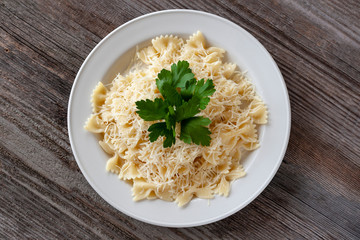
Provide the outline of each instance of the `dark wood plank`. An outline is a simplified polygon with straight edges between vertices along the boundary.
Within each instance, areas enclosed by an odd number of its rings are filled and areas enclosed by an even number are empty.
[[[341,1],[336,0],[324,1],[199,1],[188,3],[177,1],[95,1],[5,0],[0,3],[0,52],[0,132],[0,239],[9,239],[193,239],[360,239],[360,233],[360,108],[360,2],[355,0]],[[137,221],[119,212],[110,206],[93,191],[80,172],[71,151],[67,134],[66,112],[69,94],[77,71],[88,54],[99,41],[118,26],[136,17],[154,11],[173,8],[182,8],[206,11],[226,18],[240,25],[252,34],[266,47],[280,67],[288,88],[292,109],[292,128],[288,150],[278,173],[265,191],[243,210],[222,221],[199,227],[182,229],[157,227]]]

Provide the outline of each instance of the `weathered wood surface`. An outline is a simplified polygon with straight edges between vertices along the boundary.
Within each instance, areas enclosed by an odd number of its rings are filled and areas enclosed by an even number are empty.
[[[178,1],[124,1],[66,0],[62,1],[42,0],[1,0],[0,5],[0,34],[1,38],[0,71],[1,78],[0,99],[0,160],[0,239],[210,239],[360,239],[360,233],[360,20],[360,2],[356,0],[346,1],[335,0],[323,1],[302,0],[298,1],[191,1],[185,4]],[[136,17],[150,12],[172,8],[183,8],[207,11],[229,19],[249,31],[266,47],[278,64],[288,87],[292,109],[292,127],[289,145],[284,161],[272,182],[258,198],[241,211],[222,221],[200,227],[180,229],[157,227],[137,221],[117,211],[98,196],[86,181],[79,169],[72,154],[67,133],[67,106],[71,87],[78,69],[93,47],[104,37],[118,26]]]

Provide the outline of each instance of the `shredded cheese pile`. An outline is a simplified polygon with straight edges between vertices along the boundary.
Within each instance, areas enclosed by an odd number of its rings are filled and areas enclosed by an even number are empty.
[[[245,175],[241,162],[241,156],[244,151],[250,151],[259,147],[258,137],[256,127],[267,122],[267,110],[262,100],[255,92],[254,87],[244,74],[236,70],[236,64],[222,62],[225,50],[215,47],[207,47],[205,40],[201,32],[197,32],[186,41],[180,38],[172,36],[161,36],[152,40],[152,45],[137,52],[135,57],[136,63],[126,76],[118,74],[108,90],[100,81],[92,94],[93,113],[84,127],[90,132],[102,134],[103,138],[99,143],[103,150],[112,156],[107,162],[106,166],[107,170],[118,175],[120,179],[130,181],[132,185],[133,200],[160,198],[167,201],[176,201],[179,206],[185,205],[194,197],[209,199],[213,198],[216,194],[228,196],[231,182]],[[186,144],[178,138],[175,145],[169,148],[163,148],[163,136],[154,142],[150,142],[147,129],[155,122],[143,121],[136,112],[135,102],[140,100],[157,98],[161,96],[157,88],[155,80],[159,72],[164,68],[170,70],[170,66],[180,60],[188,61],[196,79],[213,79],[216,90],[205,110],[198,114],[210,118],[211,144],[206,147],[193,144]],[[177,126],[177,138],[181,134]]]

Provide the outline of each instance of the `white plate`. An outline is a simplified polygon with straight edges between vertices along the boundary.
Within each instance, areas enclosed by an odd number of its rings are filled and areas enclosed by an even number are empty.
[[[203,12],[188,10],[168,10],[149,14],[137,18],[119,27],[103,39],[91,52],[81,67],[77,75],[71,91],[68,112],[68,126],[71,145],[77,162],[86,179],[99,195],[114,207],[126,214],[139,220],[156,225],[172,227],[186,227],[203,225],[220,220],[242,209],[259,195],[269,183],[277,171],[285,153],[289,137],[290,127],[290,108],[287,90],[281,74],[275,62],[263,46],[251,35],[241,27],[223,18]],[[247,70],[249,75],[256,87],[257,91],[263,98],[268,107],[269,113],[269,123],[260,129],[260,139],[261,147],[247,156],[244,165],[247,175],[243,178],[237,180],[232,184],[229,198],[218,196],[211,200],[196,199],[191,201],[186,207],[180,208],[173,202],[167,202],[159,200],[148,200],[137,202],[132,202],[131,186],[122,181],[115,175],[105,171],[105,165],[108,157],[102,150],[95,135],[84,130],[84,124],[91,113],[90,97],[94,88],[99,81],[110,83],[117,73],[125,70],[134,54],[137,46],[149,45],[152,38],[159,35],[172,34],[187,37],[200,29],[210,45],[224,48],[227,52],[227,58],[238,65],[241,70]]]

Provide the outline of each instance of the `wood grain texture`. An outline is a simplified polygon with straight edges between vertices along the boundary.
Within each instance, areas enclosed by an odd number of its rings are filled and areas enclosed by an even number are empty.
[[[342,239],[360,239],[360,30],[360,2],[356,0],[342,1],[337,0],[321,1],[302,0],[298,1],[196,1],[185,3],[178,1],[126,1],[64,0],[60,1],[42,0],[2,0],[0,4],[0,77],[0,171],[0,239]],[[68,139],[66,117],[68,100],[72,84],[79,68],[86,57],[99,41],[118,26],[138,16],[155,11],[174,8],[193,9],[213,13],[231,20],[253,34],[269,51],[279,66],[288,87],[292,110],[292,129],[288,149],[281,167],[272,182],[258,198],[241,211],[222,221],[196,228],[166,228],[154,226],[137,221],[117,211],[96,194],[82,175],[72,154]]]

